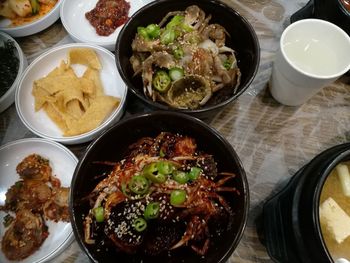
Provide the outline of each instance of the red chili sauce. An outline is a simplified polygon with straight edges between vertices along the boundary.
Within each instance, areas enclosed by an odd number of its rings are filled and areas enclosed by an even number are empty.
[[[90,23],[95,29],[97,34],[101,36],[107,36],[113,33],[115,29],[126,22],[128,18],[129,8],[130,10],[130,4],[124,0],[99,0],[94,9],[91,10],[85,14],[86,17]]]

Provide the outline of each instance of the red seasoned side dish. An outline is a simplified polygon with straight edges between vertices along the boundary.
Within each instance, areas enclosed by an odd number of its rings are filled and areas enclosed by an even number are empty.
[[[85,14],[86,17],[90,23],[95,29],[97,34],[101,36],[107,36],[113,33],[116,29],[127,21],[130,7],[130,4],[124,0],[99,0],[94,9],[93,9]]]
[[[0,210],[7,212],[3,223],[7,229],[1,241],[1,248],[6,257],[11,260],[21,260],[31,255],[38,250],[49,234],[48,229],[44,220],[61,221],[69,222],[68,198],[69,194],[69,188],[62,187],[59,179],[52,174],[52,169],[48,160],[37,154],[31,154],[25,158],[17,165],[16,170],[21,179],[18,181],[7,190],[5,204]]]

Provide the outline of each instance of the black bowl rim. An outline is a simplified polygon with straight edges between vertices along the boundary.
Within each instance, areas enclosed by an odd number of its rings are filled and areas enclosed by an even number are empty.
[[[87,148],[82,157],[81,156],[75,169],[71,183],[70,190],[69,203],[70,219],[74,235],[80,247],[93,262],[97,262],[82,241],[83,240],[78,231],[75,219],[76,216],[73,201],[73,189],[77,179],[79,171],[85,160],[88,155],[99,142],[104,135],[119,127],[126,125],[129,122],[133,122],[143,118],[147,118],[155,116],[168,116],[178,118],[182,118],[188,121],[194,122],[206,129],[222,142],[229,151],[236,163],[241,177],[244,193],[244,202],[243,217],[237,234],[230,247],[217,263],[225,262],[229,258],[240,242],[244,233],[247,223],[250,205],[250,197],[248,181],[242,162],[230,143],[216,130],[203,121],[199,119],[182,113],[161,111],[155,111],[148,113],[144,113],[133,115],[117,123],[106,130],[95,139]]]
[[[256,62],[252,76],[250,78],[245,85],[235,95],[224,101],[220,103],[211,106],[198,109],[191,110],[187,109],[178,109],[159,103],[154,102],[144,96],[136,92],[131,82],[125,74],[119,60],[119,46],[122,42],[120,40],[124,33],[127,29],[129,24],[133,21],[134,17],[138,16],[141,13],[146,9],[152,8],[153,6],[160,5],[167,2],[173,1],[175,0],[157,0],[159,1],[154,1],[144,6],[133,14],[121,30],[116,41],[115,50],[115,56],[116,60],[117,68],[122,78],[127,85],[129,91],[130,91],[145,103],[160,110],[167,110],[175,112],[180,112],[188,114],[198,114],[218,109],[223,107],[229,104],[235,100],[248,89],[250,85],[254,79],[258,71],[260,63],[260,47],[258,38],[255,31],[249,21],[241,15],[235,10],[231,7],[224,3],[216,0],[202,0],[199,2],[209,2],[215,4],[224,8],[228,10],[236,16],[240,18],[245,25],[252,36],[254,44],[254,48],[256,52],[255,58]]]

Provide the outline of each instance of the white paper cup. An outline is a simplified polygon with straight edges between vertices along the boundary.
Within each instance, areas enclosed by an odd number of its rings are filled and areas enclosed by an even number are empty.
[[[280,47],[275,59],[272,71],[272,76],[270,82],[270,91],[273,97],[280,103],[291,106],[297,106],[306,102],[323,87],[333,82],[350,69],[350,38],[342,29],[331,23],[323,20],[315,19],[304,19],[289,25],[282,34],[280,41]]]

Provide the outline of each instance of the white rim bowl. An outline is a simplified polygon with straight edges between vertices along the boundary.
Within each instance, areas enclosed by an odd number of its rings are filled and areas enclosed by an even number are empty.
[[[89,43],[101,46],[109,50],[114,51],[116,41],[119,33],[123,25],[119,26],[111,35],[107,36],[100,36],[96,33],[95,29],[89,22],[85,17],[85,13],[91,10],[95,7],[98,0],[63,0],[60,11],[60,15],[62,23],[65,28],[74,41],[79,42]],[[150,0],[127,0],[130,4],[129,17],[146,4],[150,2]]]
[[[37,138],[27,138],[8,143],[0,147],[0,198],[0,204],[3,205],[5,200],[5,194],[8,188],[18,181],[19,177],[16,171],[16,165],[20,162],[27,156],[31,154],[36,153],[44,157],[49,159],[53,172],[60,180],[63,187],[70,187],[73,174],[78,161],[77,157],[69,150],[61,144],[48,140]],[[48,261],[64,251],[69,244],[74,240],[74,235],[72,230],[71,223],[63,222],[55,223],[51,221],[46,221],[49,231],[49,235],[39,249],[30,256],[20,261],[23,263],[40,263]],[[0,239],[4,234],[6,229],[2,226],[3,218],[7,213],[0,211]],[[7,259],[1,250],[0,252],[0,262],[7,263],[15,262]]]
[[[53,48],[42,54],[31,63],[23,74],[16,91],[15,100],[17,112],[20,118],[26,127],[35,134],[41,137],[66,144],[76,144],[86,142],[92,140],[104,130],[121,118],[124,112],[126,103],[127,88],[120,76],[116,67],[114,55],[109,51],[99,46],[83,43],[74,43]],[[62,132],[58,127],[48,116],[42,109],[36,113],[34,109],[34,98],[32,94],[33,81],[45,76],[60,64],[61,60],[67,61],[68,51],[72,48],[90,48],[96,51],[100,59],[102,66],[100,73],[101,81],[103,85],[105,94],[121,98],[118,106],[103,122],[100,126],[86,133],[80,135],[64,137]],[[82,74],[82,65],[72,65],[73,69],[76,70],[75,66],[79,66],[77,70]]]
[[[60,16],[60,12],[61,0],[58,0],[58,1],[54,7],[45,15],[39,19],[29,23],[27,23],[23,25],[13,27],[9,27],[10,21],[10,20],[5,18],[1,19],[0,20],[0,30],[7,33],[12,36],[15,37],[21,37],[31,35],[39,32],[47,28],[52,25],[55,21],[57,21]]]
[[[17,42],[9,35],[5,33],[0,31],[0,43],[4,42],[5,41],[10,40],[13,42],[15,47],[17,51],[17,56],[19,60],[19,66],[17,76],[14,81],[12,85],[0,98],[0,113],[7,109],[15,100],[15,91],[17,87],[20,80],[22,74],[24,70],[27,66],[27,60],[22,50]]]

